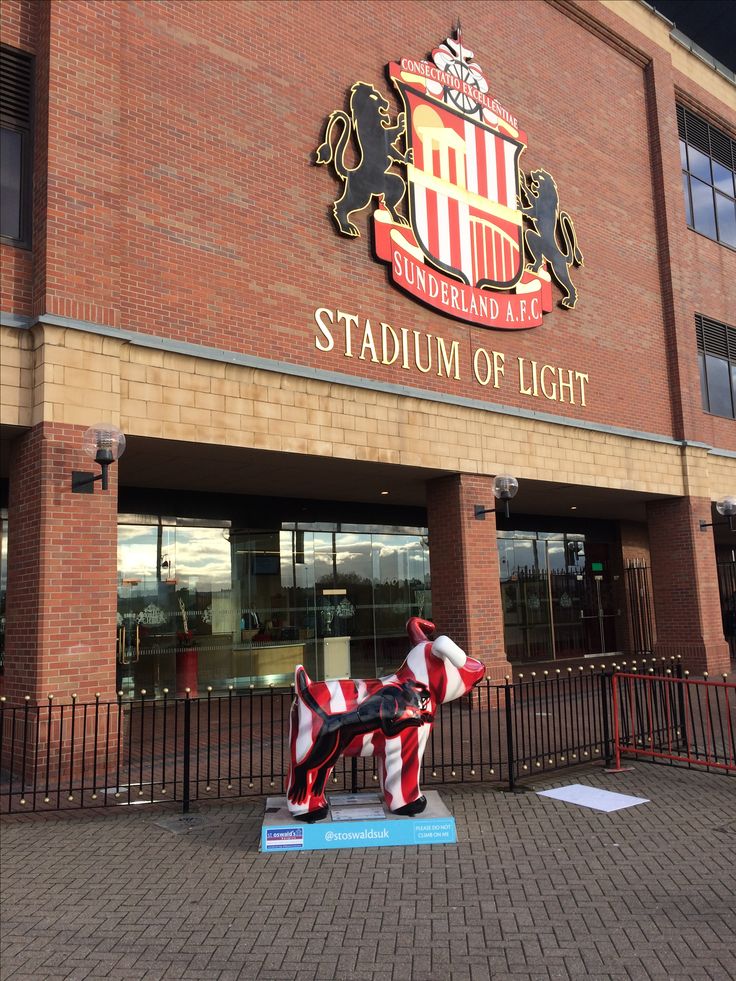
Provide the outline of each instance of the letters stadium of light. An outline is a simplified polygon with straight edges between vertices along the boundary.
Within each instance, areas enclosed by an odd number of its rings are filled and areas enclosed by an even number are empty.
[[[317,150],[317,164],[331,164],[344,189],[332,208],[339,232],[347,236],[360,235],[351,217],[376,201],[373,223],[376,256],[390,265],[392,280],[402,289],[428,305],[458,319],[491,328],[524,329],[541,325],[543,314],[553,309],[551,276],[562,290],[561,306],[570,309],[578,302],[569,267],[583,264],[571,216],[559,209],[557,186],[551,175],[541,168],[524,175],[518,161],[528,142],[515,117],[488,93],[488,84],[471,51],[463,44],[459,30],[432,52],[432,61],[404,59],[387,67],[404,107],[392,125],[388,100],[370,84],[358,81],[350,89],[349,113],[336,109],[327,120],[324,140]],[[356,153],[356,166],[347,167],[344,159],[352,139]]]

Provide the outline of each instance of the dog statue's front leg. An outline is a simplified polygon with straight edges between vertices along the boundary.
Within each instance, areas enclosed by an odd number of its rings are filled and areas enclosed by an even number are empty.
[[[421,760],[431,727],[428,723],[418,728],[407,729],[400,735],[386,740],[384,752],[380,760],[379,774],[386,804],[392,813],[410,816],[420,813],[425,809],[427,802],[419,787],[419,774],[421,767]]]

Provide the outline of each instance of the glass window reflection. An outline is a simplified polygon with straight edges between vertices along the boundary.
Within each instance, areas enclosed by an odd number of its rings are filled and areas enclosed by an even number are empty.
[[[730,165],[734,143],[726,134],[716,130],[703,120],[698,119],[678,105],[678,124],[681,136],[690,130],[694,138],[687,141],[680,138],[679,145],[686,219],[688,226],[709,237],[732,247],[736,247],[736,175],[729,165],[725,165],[714,156],[719,156]],[[700,142],[702,146],[711,147],[713,156],[694,146],[693,142]]]
[[[699,179],[707,183],[712,183],[711,172],[711,160],[706,154],[691,145],[688,147],[689,165],[690,173]]]
[[[693,222],[692,217],[692,210],[690,196],[690,191],[689,178],[687,174],[683,172],[682,176],[684,200],[686,215],[686,224],[692,226]]]
[[[411,534],[298,530],[250,531],[208,526],[182,519],[154,524],[120,524],[118,546],[118,640],[119,682],[125,690],[181,688],[181,662],[195,651],[198,686],[291,684],[295,666],[302,662],[314,679],[355,676],[369,677],[392,672],[407,652],[406,621],[411,615],[432,616],[427,542],[420,529]]]
[[[734,188],[734,172],[714,160],[712,161],[713,175],[713,185],[721,192],[732,197],[736,192]]]
[[[736,248],[736,203],[732,198],[728,198],[719,193],[715,193],[719,240],[731,246]]]
[[[2,127],[0,131],[0,234],[16,240],[21,239],[21,213],[23,176],[22,165],[22,155],[23,135],[19,132]]]
[[[716,232],[713,190],[711,186],[691,177],[691,185],[693,220],[693,225],[696,230],[712,238],[716,238]]]
[[[721,358],[706,353],[706,366],[707,386],[710,412],[719,415],[733,417],[733,408],[730,377],[731,378],[729,362]]]

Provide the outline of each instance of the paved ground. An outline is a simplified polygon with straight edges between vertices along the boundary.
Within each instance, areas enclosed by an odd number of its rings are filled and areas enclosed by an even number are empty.
[[[651,803],[608,815],[524,793],[509,794],[487,787],[445,788],[442,795],[457,818],[459,845],[260,855],[257,850],[264,802],[250,801],[205,806],[185,834],[168,830],[181,825],[173,810],[130,807],[106,813],[2,819],[2,979],[255,979],[267,981],[478,981],[485,979],[736,979],[736,779],[639,763],[632,773],[608,775],[592,767],[538,782],[536,790],[578,782],[651,798]]]

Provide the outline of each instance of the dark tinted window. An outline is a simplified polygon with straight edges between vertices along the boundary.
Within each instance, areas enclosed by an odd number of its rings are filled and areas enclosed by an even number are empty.
[[[736,414],[736,328],[715,321],[698,314],[696,318],[696,333],[703,409],[717,415],[733,418]]]
[[[0,238],[15,245],[29,246],[31,229],[32,164],[31,126],[32,88],[33,61],[30,56],[17,50],[0,45]]]
[[[21,236],[21,199],[22,177],[22,134],[6,128],[0,128],[0,227],[3,236],[19,240]]]
[[[706,355],[706,374],[708,390],[709,409],[713,414],[728,416],[733,416],[733,408],[731,390],[731,376],[729,362],[724,359]]]

